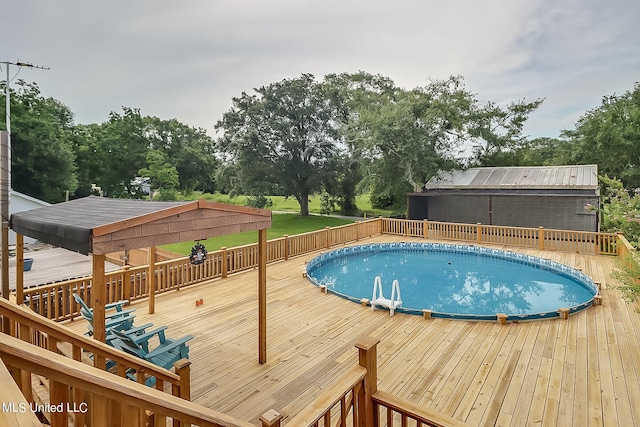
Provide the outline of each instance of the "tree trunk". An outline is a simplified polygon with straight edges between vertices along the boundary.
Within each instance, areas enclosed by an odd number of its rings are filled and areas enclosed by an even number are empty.
[[[301,195],[298,199],[298,200],[300,207],[300,215],[305,217],[309,215],[309,196],[308,191]]]

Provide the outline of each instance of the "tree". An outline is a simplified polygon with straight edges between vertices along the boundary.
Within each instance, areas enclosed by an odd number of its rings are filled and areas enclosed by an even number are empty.
[[[474,147],[475,162],[482,165],[487,165],[494,158],[503,153],[513,152],[526,145],[528,141],[522,134],[522,129],[529,115],[541,105],[543,100],[539,99],[532,102],[527,102],[523,100],[512,102],[504,108],[493,102],[489,102],[483,107],[476,110],[474,114],[474,118],[469,130],[470,139]]]
[[[583,164],[590,163],[598,165],[599,173],[619,178],[624,184],[627,189],[640,188],[640,83],[636,83],[633,90],[628,91],[622,95],[613,95],[604,97],[600,106],[587,112],[578,121],[575,130],[567,130],[563,134],[570,139],[574,146],[575,161]]]
[[[74,162],[75,158],[71,141],[74,136],[73,114],[67,106],[52,98],[46,98],[42,96],[36,83],[27,83],[19,79],[16,84],[17,90],[11,89],[12,161],[12,186],[15,190],[52,203],[64,201],[66,191],[74,192],[78,184]],[[1,104],[2,117],[5,118],[4,84],[2,88]]]
[[[502,166],[524,166],[565,165],[573,163],[572,143],[568,139],[550,138],[542,137],[520,143],[518,146],[507,150],[500,150],[485,156],[479,161],[478,165],[491,167]]]
[[[176,187],[187,194],[195,190],[210,192],[215,192],[215,175],[219,162],[214,153],[214,142],[206,133],[205,129],[197,129],[181,123],[175,119],[169,120],[163,120],[156,117],[144,117],[143,121],[146,135],[150,145],[154,149],[163,151],[166,155],[167,160],[177,169],[180,184]]]
[[[216,148],[226,156],[225,160],[235,165],[236,177],[233,187],[243,193],[256,196],[269,194],[274,189],[280,190],[283,195],[295,197],[300,206],[300,215],[309,215],[308,202],[310,194],[320,191],[324,174],[329,172],[334,158],[340,154],[341,149],[335,107],[327,98],[325,85],[317,82],[311,74],[303,74],[300,78],[288,79],[255,89],[255,94],[242,93],[241,97],[233,98],[233,106],[217,124],[216,128],[224,131],[224,135],[216,141]]]
[[[180,183],[177,169],[169,163],[167,155],[161,151],[157,150],[150,150],[147,154],[146,159],[148,166],[139,170],[139,174],[143,177],[148,177],[150,180],[151,188],[150,199],[153,199],[153,190],[159,190],[161,200],[175,200],[175,193]]]
[[[110,113],[108,121],[95,128],[91,128],[95,133],[95,150],[87,167],[93,168],[96,172],[96,184],[102,188],[106,195],[117,198],[135,198],[143,196],[140,189],[132,183],[141,168],[147,165],[146,157],[151,145],[145,134],[145,127],[139,109],[123,107],[123,115],[114,112]]]
[[[507,148],[513,148],[523,141],[521,130],[528,114],[536,108],[541,101],[529,103],[521,101],[502,108],[493,103],[481,107],[474,94],[466,90],[462,77],[451,77],[446,80],[433,80],[426,86],[408,90],[394,88],[387,80],[384,86],[365,89],[360,93],[355,120],[351,121],[348,140],[351,144],[360,148],[367,165],[366,179],[374,202],[394,207],[398,213],[404,212],[407,192],[422,190],[426,182],[440,171],[464,167],[469,160],[464,158],[463,152],[472,142],[477,148],[471,161]]]

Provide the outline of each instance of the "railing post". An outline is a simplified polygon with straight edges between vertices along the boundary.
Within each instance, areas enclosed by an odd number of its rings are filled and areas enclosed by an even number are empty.
[[[227,278],[228,270],[228,264],[227,260],[228,254],[227,247],[221,247],[221,252],[222,250],[221,256],[222,262],[221,260],[222,267],[221,265],[222,271],[222,278]]]
[[[477,223],[476,231],[477,235],[477,243],[480,244],[481,244],[482,240],[482,225],[481,223]]]
[[[185,400],[190,401],[190,370],[191,362],[186,359],[181,359],[174,363],[174,368],[175,372],[180,378],[179,385],[172,385],[172,394]],[[190,424],[180,422],[179,420],[173,419],[173,427],[189,427]]]
[[[123,295],[123,298],[128,301],[126,305],[130,305],[131,296],[131,277],[129,271],[130,266],[127,259],[127,264],[124,264],[122,268]]]
[[[24,370],[20,370],[16,378],[18,385],[27,401],[32,402],[33,400],[33,394],[31,377],[31,373]],[[17,331],[16,329],[16,334],[21,340],[26,342],[31,343],[31,329],[27,324],[19,323]]]
[[[538,233],[539,247],[540,250],[544,250],[544,227],[540,225]]]
[[[24,272],[23,274],[24,266],[24,237],[21,233],[17,233],[16,236],[16,301],[18,305],[22,305],[24,300]]]
[[[364,382],[365,396],[364,408],[359,408],[365,412],[359,415],[359,419],[364,421],[364,426],[374,426],[378,425],[377,415],[375,412],[372,396],[377,392],[377,346],[380,340],[373,337],[361,338],[355,345],[359,350],[359,365],[365,368],[367,371]]]
[[[258,418],[261,422],[261,427],[280,427],[283,416],[275,410],[272,409],[267,412]]]
[[[289,256],[289,237],[286,233],[284,236],[283,234],[284,240],[284,259],[287,260],[288,260]]]
[[[155,314],[155,297],[157,285],[156,280],[155,272],[156,254],[156,249],[154,245],[149,248],[148,259],[147,284],[148,290],[148,314]]]
[[[424,218],[426,219],[423,219],[423,238],[427,239],[429,237],[428,228],[428,219]]]
[[[330,248],[329,232],[330,228],[328,225],[326,228],[325,226],[325,234],[324,232],[325,240],[325,248],[328,249]]]

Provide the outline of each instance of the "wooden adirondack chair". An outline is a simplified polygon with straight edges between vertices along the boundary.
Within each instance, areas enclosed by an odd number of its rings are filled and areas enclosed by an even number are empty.
[[[115,309],[115,311],[105,315],[105,324],[107,333],[111,330],[124,330],[131,329],[133,326],[134,315],[131,314],[136,310],[134,309],[123,310],[123,306],[127,301],[125,300],[105,305],[105,309],[111,310]],[[88,330],[84,335],[93,336],[93,309],[89,307],[77,293],[73,293],[74,300],[80,305],[80,312],[82,316],[88,323]]]
[[[154,325],[151,323],[147,323],[142,325],[132,327],[132,328],[120,331],[120,332],[130,336],[136,336],[144,334],[148,328],[152,327]],[[113,333],[113,329],[107,329],[107,333],[105,341],[106,344],[113,346],[113,340],[117,338]],[[105,370],[109,370],[115,366],[116,362],[110,359],[106,360]],[[88,356],[92,360],[94,360],[92,354]]]
[[[166,369],[170,369],[177,360],[184,359],[188,359],[189,355],[188,341],[194,338],[191,334],[178,339],[174,339],[166,338],[165,332],[167,325],[139,335],[129,335],[121,331],[113,330],[112,333],[116,338],[110,342],[114,347],[148,361]],[[158,337],[159,345],[149,352],[149,340],[155,336]],[[126,375],[132,380],[136,381],[136,374],[134,370],[129,370]],[[155,385],[155,377],[150,377],[145,381],[146,385],[151,386]]]

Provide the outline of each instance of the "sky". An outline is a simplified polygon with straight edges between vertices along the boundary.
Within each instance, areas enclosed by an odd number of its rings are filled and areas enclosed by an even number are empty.
[[[531,137],[558,137],[563,129],[574,129],[577,120],[589,110],[599,106],[604,96],[628,92],[640,78],[640,0],[503,0],[467,1],[401,0],[389,1],[365,0],[228,0],[143,1],[117,0],[105,2],[21,0],[4,3],[0,61],[25,62],[51,69],[9,67],[11,82],[21,79],[37,83],[43,95],[55,98],[71,108],[76,123],[105,123],[111,111],[122,112],[122,107],[139,108],[142,114],[168,120],[173,118],[215,136],[214,124],[232,107],[232,99],[261,86],[311,73],[320,81],[326,74],[363,71],[388,77],[399,86],[409,89],[454,75],[464,76],[466,87],[483,103],[490,101],[505,105],[513,101],[544,98],[544,104],[531,114],[523,133]],[[5,64],[1,64],[0,81],[6,78]]]

